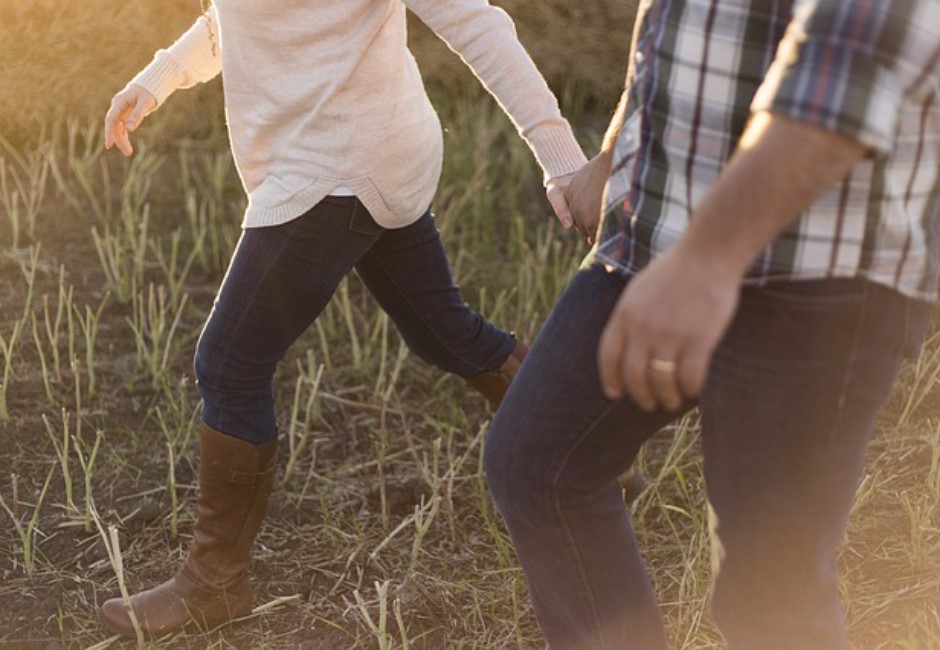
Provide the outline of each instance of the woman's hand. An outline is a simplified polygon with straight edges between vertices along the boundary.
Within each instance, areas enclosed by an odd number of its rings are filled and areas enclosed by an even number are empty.
[[[575,172],[551,179],[546,186],[546,195],[560,223],[566,230],[571,228],[574,223],[568,204],[567,195],[568,187],[575,176]]]
[[[113,98],[105,119],[105,145],[108,150],[115,146],[126,156],[131,156],[134,151],[130,141],[129,134],[134,132],[139,126],[145,117],[157,108],[157,100],[151,93],[140,86],[131,84]]]

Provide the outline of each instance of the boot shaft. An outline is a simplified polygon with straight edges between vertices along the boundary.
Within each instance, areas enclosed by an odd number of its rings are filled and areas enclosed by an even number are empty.
[[[482,373],[465,378],[465,381],[488,401],[493,409],[498,408],[512,381],[519,369],[528,351],[527,346],[516,340],[514,348],[500,368],[495,371]]]
[[[209,586],[225,586],[247,571],[254,539],[260,528],[267,510],[268,499],[274,480],[277,450],[276,441],[257,446],[214,430],[203,423],[200,430],[199,493],[197,499],[197,515],[189,556],[182,569],[193,582]]]

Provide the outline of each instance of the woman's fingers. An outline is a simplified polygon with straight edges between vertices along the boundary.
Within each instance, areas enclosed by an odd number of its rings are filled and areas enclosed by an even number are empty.
[[[548,202],[552,204],[552,209],[564,229],[567,230],[572,226],[571,211],[568,207],[568,201],[565,197],[565,190],[557,185],[549,184],[544,193],[548,198]]]
[[[114,96],[105,118],[105,148],[117,147],[124,156],[131,156],[133,152],[133,147],[130,141],[129,134],[137,129],[143,120],[156,106],[156,99],[148,92],[142,88],[131,86]]]
[[[124,127],[124,121],[133,108],[124,92],[114,97],[105,118],[105,146],[109,149],[115,146],[126,156],[133,152]]]
[[[133,109],[125,124],[127,132],[134,132],[139,126],[145,117],[156,108],[156,99],[148,92],[142,89],[135,88],[135,99]]]
[[[561,225],[566,229],[570,229],[573,224],[573,220],[565,193],[565,189],[571,178],[566,178],[562,180],[558,179],[554,180],[549,183],[546,189],[546,195]]]

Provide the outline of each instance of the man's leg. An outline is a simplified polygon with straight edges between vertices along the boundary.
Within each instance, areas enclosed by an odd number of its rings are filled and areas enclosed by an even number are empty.
[[[628,648],[651,650],[665,647],[665,632],[652,589],[643,567],[617,481],[618,475],[629,467],[642,443],[678,414],[640,412],[628,399],[614,404],[604,397],[599,384],[596,357],[599,336],[626,281],[596,264],[578,274],[549,317],[494,420],[485,449],[485,465],[489,487],[506,522],[524,570],[539,621],[553,649],[582,648],[617,650]]]
[[[866,447],[877,413],[889,393],[910,334],[922,331],[927,306],[865,281],[839,279],[774,285],[743,290],[739,312],[716,354],[701,401],[706,480],[711,509],[716,574],[713,607],[718,624],[732,649],[828,649],[847,648],[835,558],[863,466]]]

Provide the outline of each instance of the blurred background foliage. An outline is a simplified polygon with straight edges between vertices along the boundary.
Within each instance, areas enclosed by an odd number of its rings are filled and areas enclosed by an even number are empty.
[[[172,42],[200,14],[200,0],[0,0],[0,133],[12,141],[30,141],[40,130],[66,116],[83,122],[101,119],[112,95],[150,59],[154,51]],[[578,112],[610,113],[622,85],[636,0],[596,0],[588,3],[577,0],[494,0],[514,17],[522,40],[564,104],[574,103]],[[413,19],[411,34],[412,45],[432,95],[455,92],[477,92],[477,86],[463,64],[425,27]],[[173,100],[161,116],[168,135],[197,137],[220,130],[221,106],[218,80]]]

